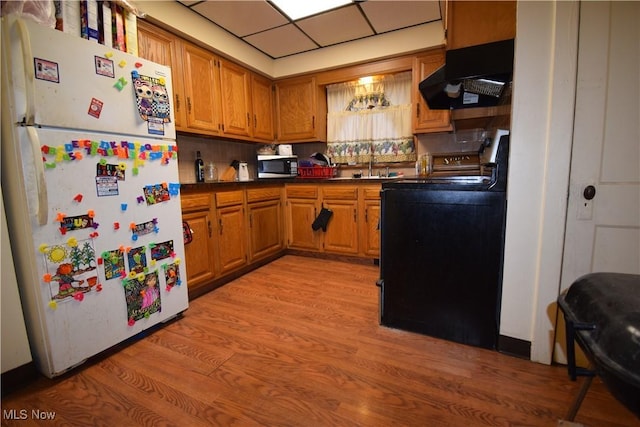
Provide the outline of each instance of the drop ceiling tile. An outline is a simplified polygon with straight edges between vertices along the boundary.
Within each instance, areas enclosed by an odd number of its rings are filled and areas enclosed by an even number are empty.
[[[440,13],[439,2],[435,1],[366,1],[359,3],[377,33],[382,33],[393,30],[407,27],[441,19]]]
[[[262,0],[260,1],[208,1],[197,4],[191,7],[195,11],[201,14],[205,17],[238,37],[242,37],[264,31],[274,27],[280,26],[290,22],[276,10],[266,1]]]
[[[292,23],[281,27],[244,37],[244,40],[255,47],[273,58],[277,58],[319,48],[316,44],[297,28]]]
[[[356,5],[352,5],[308,18],[297,21],[298,27],[312,39],[322,46],[327,46],[339,43],[374,35],[374,33]]]

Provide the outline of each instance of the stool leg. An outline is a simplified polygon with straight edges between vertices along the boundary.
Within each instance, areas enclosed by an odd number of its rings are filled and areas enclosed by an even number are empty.
[[[587,376],[584,381],[575,397],[573,402],[567,414],[566,419],[568,421],[573,421],[575,418],[585,396],[593,380],[593,376]]]

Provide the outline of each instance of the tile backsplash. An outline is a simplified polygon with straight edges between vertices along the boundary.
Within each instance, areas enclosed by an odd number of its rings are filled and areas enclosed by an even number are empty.
[[[196,157],[196,151],[200,151],[205,165],[211,161],[215,164],[219,177],[229,168],[233,160],[244,161],[248,163],[250,179],[257,179],[257,150],[264,144],[238,141],[231,141],[207,137],[183,134],[178,134],[177,139],[179,152],[178,161],[180,183],[195,183],[194,161]],[[418,154],[440,152],[477,151],[480,143],[485,135],[481,129],[455,133],[446,133],[419,135],[416,142],[416,150]],[[316,152],[326,153],[326,143],[298,143],[292,144],[294,154],[300,159],[306,159]],[[407,176],[415,174],[414,164],[405,162],[398,164],[379,164],[373,165],[375,174],[389,166],[391,171],[403,173]],[[354,173],[366,173],[367,164],[351,166],[342,165],[339,170],[339,176],[350,176]]]
[[[257,179],[257,150],[263,145],[258,143],[222,140],[208,137],[180,134],[177,137],[179,177],[181,183],[196,183],[194,163],[196,156],[196,151],[200,152],[205,165],[212,161],[216,166],[219,177],[229,168],[233,160],[243,161],[247,162],[251,179]],[[293,152],[300,159],[306,158],[315,152],[326,152],[326,143],[298,143],[293,145]]]

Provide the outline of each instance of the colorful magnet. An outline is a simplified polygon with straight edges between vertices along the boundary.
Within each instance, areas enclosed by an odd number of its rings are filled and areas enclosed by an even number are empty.
[[[114,230],[119,230],[120,226],[119,222],[114,222],[113,226],[114,228]]]
[[[142,63],[138,62],[137,62],[134,64],[136,68],[140,68],[144,65]]]
[[[77,247],[78,245],[77,239],[74,237],[72,237],[68,239],[67,244],[70,247]]]
[[[51,310],[56,310],[57,308],[57,302],[53,300],[50,300],[48,304],[49,308],[53,309]]]
[[[83,197],[83,195],[81,194],[77,194],[74,198],[75,201],[79,203],[82,201]]]
[[[128,83],[126,79],[124,77],[120,77],[114,84],[114,86],[118,91],[122,91],[127,84]]]
[[[41,253],[45,253],[47,252],[49,247],[48,245],[43,243],[39,245],[39,252]]]

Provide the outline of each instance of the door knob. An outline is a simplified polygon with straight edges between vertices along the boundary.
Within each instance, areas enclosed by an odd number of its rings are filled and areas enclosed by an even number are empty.
[[[593,185],[589,185],[584,189],[583,194],[584,198],[587,200],[592,200],[594,197],[596,193],[596,190],[594,186]]]

